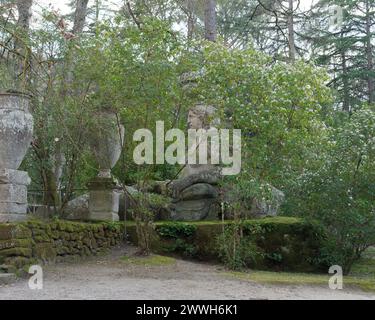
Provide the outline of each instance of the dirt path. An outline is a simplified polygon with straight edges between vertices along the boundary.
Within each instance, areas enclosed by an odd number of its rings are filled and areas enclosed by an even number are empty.
[[[352,289],[348,290],[334,291],[327,288],[316,286],[293,286],[265,285],[252,282],[229,278],[223,274],[223,270],[216,266],[177,260],[175,264],[162,266],[146,266],[123,263],[119,258],[124,255],[130,255],[136,250],[132,247],[115,249],[110,256],[93,258],[87,261],[76,263],[67,263],[44,267],[44,290],[29,290],[26,280],[21,280],[11,285],[0,287],[0,300],[7,299],[120,299],[128,300],[139,299],[179,299],[184,300],[199,299],[203,300],[210,299],[327,299],[375,299],[375,295]]]

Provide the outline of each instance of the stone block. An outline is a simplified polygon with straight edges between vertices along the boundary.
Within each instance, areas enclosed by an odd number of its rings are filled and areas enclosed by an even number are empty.
[[[8,183],[10,184],[0,184],[0,203],[15,203],[26,204],[27,202],[27,186],[23,185],[12,184]]]
[[[27,215],[22,213],[18,213],[12,214],[0,213],[0,223],[9,223],[25,221],[27,219]],[[23,211],[22,207],[18,209],[20,210],[18,211]],[[1,203],[0,206],[1,207],[2,207]],[[1,208],[0,211],[1,212]],[[25,207],[26,209],[26,206]]]
[[[114,190],[90,190],[89,205],[89,220],[108,221],[119,221],[118,213],[119,209],[119,205],[120,193]]]
[[[13,222],[22,221],[26,219],[27,207],[27,186],[31,182],[27,172],[9,169],[1,169],[0,172],[0,223],[9,222]]]
[[[0,169],[0,184],[9,184],[22,185],[26,186],[30,184],[31,181],[29,176],[27,172],[16,170],[10,169],[6,169],[2,168],[4,169]]]
[[[9,203],[4,202],[0,202],[0,215],[5,215],[3,216],[10,215],[22,215],[26,216],[27,208],[27,204],[19,203],[13,203],[9,202]],[[25,217],[21,217],[17,218],[15,216],[16,221],[23,220],[25,219]]]

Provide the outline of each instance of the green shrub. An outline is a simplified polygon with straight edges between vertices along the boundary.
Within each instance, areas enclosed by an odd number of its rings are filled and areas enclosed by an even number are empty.
[[[233,270],[240,270],[255,264],[262,255],[260,248],[256,245],[255,238],[245,234],[244,229],[244,224],[241,222],[236,222],[225,226],[224,230],[217,238],[218,255],[221,261],[229,268]],[[256,232],[254,227],[253,233],[260,232],[260,227]]]
[[[339,265],[343,267],[345,273],[349,272],[354,262],[358,260],[366,249],[375,244],[375,120],[375,112],[366,108],[358,112],[354,113],[343,126],[337,129],[332,129],[327,143],[319,154],[321,166],[306,168],[303,173],[288,193],[294,195],[288,197],[284,209],[290,212],[296,212],[309,218],[319,222],[326,236],[320,251],[320,260],[328,265]]]
[[[162,238],[174,240],[165,247],[165,251],[170,252],[176,253],[180,253],[186,257],[194,257],[197,251],[196,246],[192,242],[192,237],[195,235],[197,228],[195,225],[185,223],[177,222],[169,222],[171,223],[166,223],[157,227],[157,232]]]
[[[157,231],[161,237],[174,238],[176,239],[182,237],[190,237],[194,235],[196,231],[197,227],[195,225],[177,222],[170,222],[157,227]]]

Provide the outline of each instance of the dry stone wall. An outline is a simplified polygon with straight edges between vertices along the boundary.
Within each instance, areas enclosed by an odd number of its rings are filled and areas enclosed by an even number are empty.
[[[15,224],[0,224],[0,271],[11,272],[21,270],[31,264],[38,263],[54,263],[58,262],[76,260],[80,258],[106,253],[109,249],[121,243],[124,237],[124,232],[122,224],[116,223],[82,223],[63,221],[53,221],[48,223],[39,221],[28,221]]]

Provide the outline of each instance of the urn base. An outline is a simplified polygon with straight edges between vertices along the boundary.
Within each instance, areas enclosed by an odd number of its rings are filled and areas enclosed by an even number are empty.
[[[27,187],[30,183],[30,179],[27,172],[9,169],[0,169],[0,223],[14,222],[21,221],[25,220],[27,217],[26,213],[27,213],[28,204],[27,197]]]
[[[104,178],[97,178],[89,184],[90,189],[89,198],[89,213],[88,220],[97,221],[119,221],[119,216],[118,214],[119,210],[120,192],[116,189],[112,179]]]

